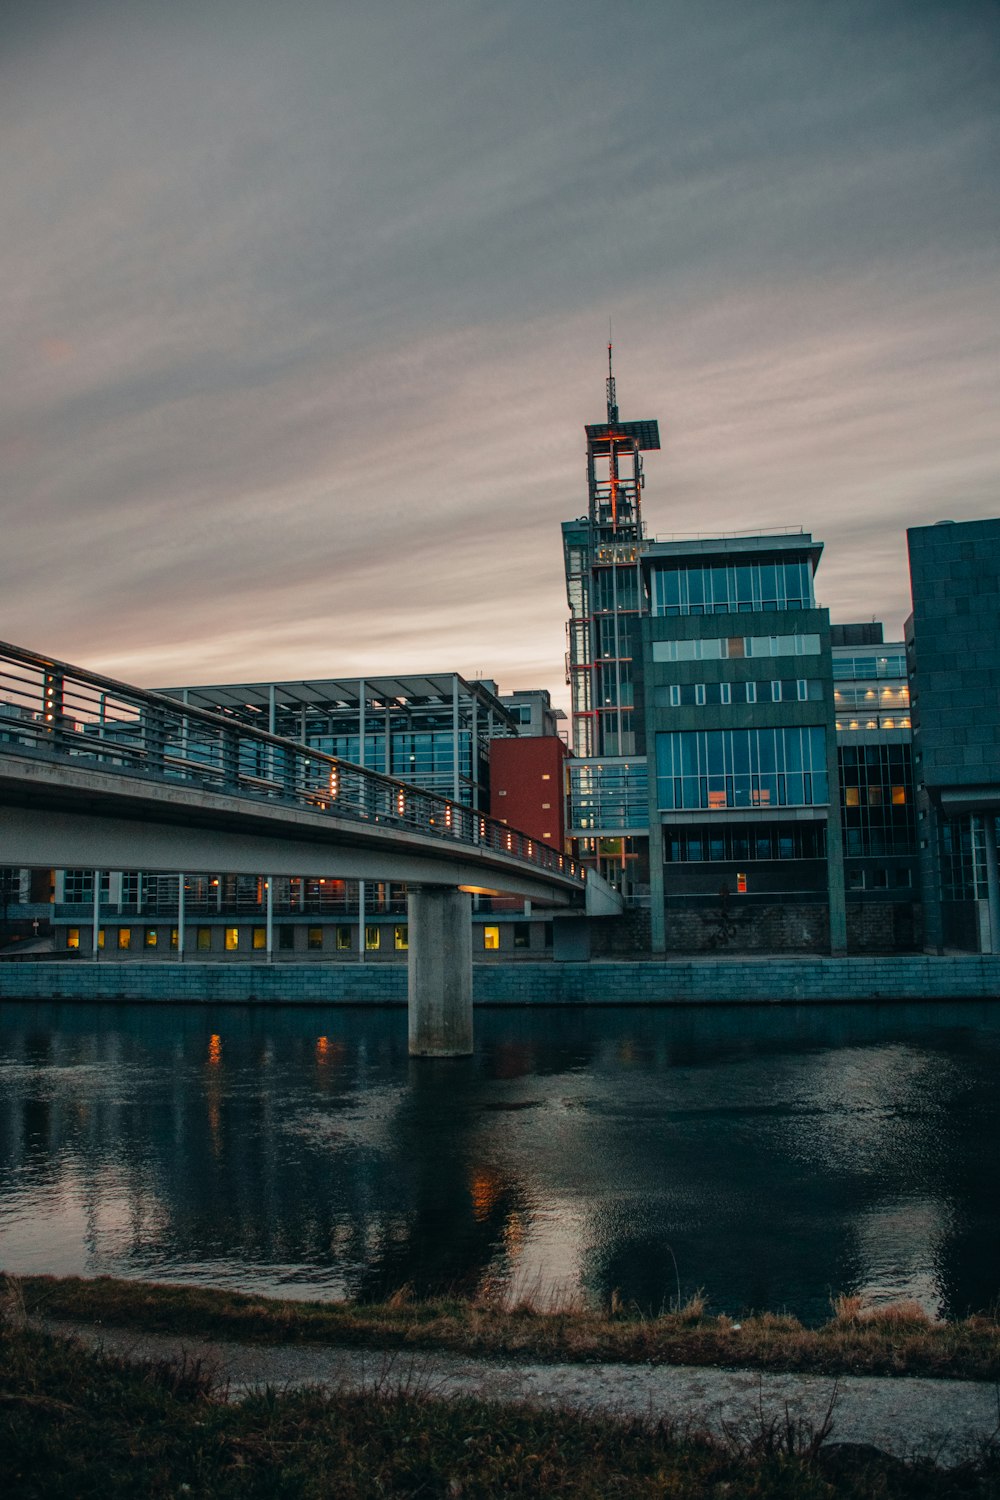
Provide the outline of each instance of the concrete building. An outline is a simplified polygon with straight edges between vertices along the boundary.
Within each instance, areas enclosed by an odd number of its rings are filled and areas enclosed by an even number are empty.
[[[844,849],[849,945],[850,951],[911,950],[919,943],[920,925],[917,871],[916,810],[909,694],[904,642],[885,642],[880,622],[831,626],[835,713]]]
[[[951,946],[1000,953],[1000,877],[998,873],[998,815],[1000,811],[1000,518],[911,528],[907,533],[913,610],[905,628],[917,787],[920,869],[925,945],[934,952]]]
[[[642,735],[649,768],[649,866],[651,943],[654,952],[715,948],[846,951],[846,915],[829,614],[815,603],[813,579],[823,548],[807,533],[647,543],[641,557],[647,613],[641,624]]]

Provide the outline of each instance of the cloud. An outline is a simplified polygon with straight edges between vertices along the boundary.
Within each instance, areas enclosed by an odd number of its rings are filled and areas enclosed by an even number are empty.
[[[612,15],[594,0],[482,7],[446,0],[419,5],[155,6],[109,4],[8,6],[0,50],[0,184],[6,224],[0,259],[0,488],[3,633],[9,638],[145,682],[352,672],[457,669],[561,689],[564,616],[559,521],[585,509],[582,424],[601,416],[605,320],[613,315],[622,414],[660,417],[665,450],[649,456],[646,513],[653,532],[803,525],[827,542],[818,590],[840,618],[884,613],[892,634],[906,612],[905,525],[998,510],[998,43],[992,6],[738,4],[638,3]]]

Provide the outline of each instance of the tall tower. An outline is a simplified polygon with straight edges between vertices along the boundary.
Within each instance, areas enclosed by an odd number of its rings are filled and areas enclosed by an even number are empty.
[[[642,610],[639,558],[644,538],[640,497],[644,482],[640,453],[661,448],[656,420],[622,421],[619,416],[612,362],[612,344],[608,343],[607,421],[586,426],[587,452],[588,515],[563,524],[564,552],[569,610],[567,675],[571,688],[573,748],[578,757],[629,756],[635,753],[632,663],[630,624]]]

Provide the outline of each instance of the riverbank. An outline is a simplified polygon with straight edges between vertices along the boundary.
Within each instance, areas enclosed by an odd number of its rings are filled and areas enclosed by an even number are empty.
[[[108,1278],[11,1277],[8,1282],[30,1316],[181,1336],[204,1336],[266,1344],[326,1344],[355,1349],[455,1352],[470,1355],[544,1361],[641,1363],[725,1366],[819,1374],[905,1375],[1000,1382],[1000,1323],[995,1317],[976,1316],[950,1323],[932,1321],[915,1303],[866,1308],[858,1298],[836,1298],[828,1323],[809,1329],[792,1316],[765,1312],[736,1320],[712,1314],[698,1294],[680,1307],[651,1317],[628,1305],[596,1310],[578,1302],[544,1312],[527,1300],[514,1304],[449,1297],[415,1301],[405,1287],[385,1302],[317,1302],[287,1301],[201,1287],[155,1284]]]
[[[945,1380],[824,1377],[584,1360],[572,1364],[488,1359],[455,1354],[354,1348],[297,1340],[292,1330],[266,1344],[96,1324],[40,1327],[25,1316],[18,1287],[8,1288],[0,1322],[0,1483],[15,1497],[100,1495],[378,1496],[488,1497],[512,1493],[558,1497],[701,1495],[819,1500],[826,1496],[893,1497],[996,1496],[999,1471],[993,1386]],[[165,1288],[135,1288],[153,1304]],[[24,1300],[30,1304],[39,1286],[27,1281]],[[73,1291],[71,1283],[48,1283],[49,1290]]]
[[[486,963],[473,965],[473,997],[478,1005],[549,1006],[691,1005],[989,999],[1000,998],[1000,955],[909,955],[832,958],[809,956],[768,957],[746,956],[662,960]],[[57,962],[41,960],[0,963],[0,999],[101,1002],[402,1006],[407,1002],[407,969],[405,963],[281,963],[162,961],[148,959]]]

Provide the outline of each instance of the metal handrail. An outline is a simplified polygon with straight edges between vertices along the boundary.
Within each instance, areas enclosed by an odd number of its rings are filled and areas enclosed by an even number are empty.
[[[5,642],[0,642],[0,752],[34,755],[97,766],[104,771],[227,793],[252,800],[291,804],[367,824],[375,824],[486,849],[584,886],[586,872],[578,863],[544,843],[462,803],[330,755],[226,716],[112,679]]]

